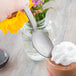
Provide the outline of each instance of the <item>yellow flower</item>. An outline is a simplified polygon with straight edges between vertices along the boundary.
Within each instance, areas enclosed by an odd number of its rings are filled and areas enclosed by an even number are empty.
[[[0,28],[3,32],[5,34],[9,31],[11,33],[17,33],[19,29],[23,27],[24,23],[29,21],[27,17],[24,12],[19,11],[17,12],[15,17],[12,17],[9,19],[6,18],[4,21],[0,22]],[[28,0],[30,1],[29,8],[30,8],[35,4],[31,2],[33,1],[32,0]]]

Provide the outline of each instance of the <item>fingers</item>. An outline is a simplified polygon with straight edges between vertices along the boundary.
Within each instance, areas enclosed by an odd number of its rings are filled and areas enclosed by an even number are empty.
[[[19,10],[21,10],[25,8],[27,7],[25,6],[29,6],[29,0],[0,0],[0,21],[4,20],[6,17],[11,16],[9,15]]]
[[[29,5],[29,0],[17,0],[14,2],[16,2],[14,6],[14,11],[20,10],[25,8],[25,7]]]
[[[21,10],[25,8],[27,7],[25,6],[29,6],[29,0],[12,0],[14,1],[10,4],[13,4],[9,6],[11,7],[7,12],[7,16],[8,18],[12,15],[11,14],[19,10]]]

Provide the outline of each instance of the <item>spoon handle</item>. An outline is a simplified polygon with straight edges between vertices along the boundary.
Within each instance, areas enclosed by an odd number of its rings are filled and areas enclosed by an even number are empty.
[[[26,14],[31,24],[33,30],[36,30],[37,24],[32,13],[29,8],[30,7],[26,7],[24,10],[24,11]]]

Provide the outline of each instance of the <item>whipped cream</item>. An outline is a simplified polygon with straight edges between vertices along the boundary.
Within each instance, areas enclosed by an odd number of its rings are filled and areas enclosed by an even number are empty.
[[[75,63],[76,61],[76,45],[71,42],[67,42],[66,41],[62,42],[54,47],[53,51],[52,52],[52,59],[51,60],[55,62],[57,64],[61,64],[65,66],[71,64],[71,63]]]

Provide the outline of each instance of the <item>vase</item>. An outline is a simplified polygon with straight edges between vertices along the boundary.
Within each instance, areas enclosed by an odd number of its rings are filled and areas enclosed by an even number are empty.
[[[22,29],[21,29],[23,41],[24,41],[24,50],[28,57],[33,60],[36,61],[40,61],[46,59],[44,57],[39,54],[33,46],[32,43],[32,28],[30,23],[28,22],[26,23],[25,23]],[[37,23],[37,28],[40,29],[44,30],[45,26],[45,19],[42,20],[38,22]]]
[[[35,61],[40,61],[45,59],[45,57],[41,56],[36,50],[33,46],[32,43],[32,28],[30,23],[28,22],[29,23],[25,23],[22,29],[21,29],[23,41],[24,41],[24,48],[25,52],[29,58]],[[54,44],[55,38],[55,32],[53,27],[52,29],[51,23],[53,25],[51,20],[49,18],[49,20],[48,24],[45,20],[44,18],[43,20],[42,20],[38,22],[37,23],[37,28],[40,30],[42,30],[46,32],[49,37],[53,42]]]
[[[44,19],[38,22],[37,23],[37,28],[41,30],[45,31],[51,40],[53,42],[54,46],[58,44],[62,41],[63,41],[64,37],[64,34],[66,29],[66,25],[65,25],[67,21],[66,17],[65,19],[66,15],[66,11],[65,10],[65,14],[62,12],[64,11],[59,10],[61,11],[55,9],[53,10],[51,9],[47,11],[46,16]],[[32,37],[32,28],[30,23],[28,22],[29,23],[25,23],[24,27],[21,29],[22,35],[24,41],[25,51],[26,53],[32,60],[39,61],[44,59],[43,55],[42,57],[38,52],[37,54],[36,48],[35,50],[32,44],[32,39],[31,41]],[[64,18],[63,15],[63,14],[64,14]]]

